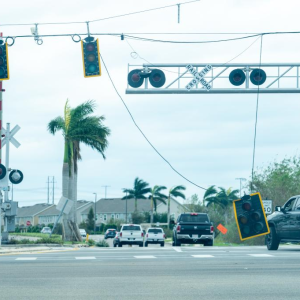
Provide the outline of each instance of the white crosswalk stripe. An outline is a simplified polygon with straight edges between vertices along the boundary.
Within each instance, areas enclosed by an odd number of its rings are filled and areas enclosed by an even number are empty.
[[[248,254],[249,256],[256,257],[275,257],[273,255],[267,254]]]
[[[171,247],[177,252],[182,252],[182,249],[178,247]]]
[[[21,258],[16,258],[16,260],[35,260],[38,258],[34,257],[19,257]]]
[[[148,259],[157,258],[154,256],[149,255],[147,256],[134,256],[135,258],[140,259]]]
[[[80,260],[89,260],[96,259],[96,257],[86,256],[87,257],[82,256],[84,257],[75,257],[75,259]]]
[[[211,255],[192,255],[192,257],[199,258],[211,258],[215,256]]]

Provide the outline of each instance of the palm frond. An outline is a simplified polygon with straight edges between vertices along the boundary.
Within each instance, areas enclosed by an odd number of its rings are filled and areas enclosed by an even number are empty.
[[[63,131],[63,135],[65,134],[65,130],[64,121],[62,117],[57,117],[49,122],[47,128],[50,133],[54,135],[57,131],[61,130]]]

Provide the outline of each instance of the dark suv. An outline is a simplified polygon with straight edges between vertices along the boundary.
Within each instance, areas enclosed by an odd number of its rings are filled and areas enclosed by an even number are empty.
[[[113,238],[116,236],[116,231],[117,233],[116,229],[107,229],[107,231],[105,233],[104,239]]]
[[[277,250],[280,242],[300,242],[300,195],[290,198],[282,207],[278,206],[275,207],[275,212],[268,216],[267,218],[270,229],[270,233],[266,237],[266,243],[268,250]]]

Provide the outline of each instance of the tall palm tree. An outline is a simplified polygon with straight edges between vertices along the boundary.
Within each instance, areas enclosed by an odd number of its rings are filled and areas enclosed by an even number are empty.
[[[78,160],[81,160],[80,147],[81,143],[99,152],[105,160],[104,153],[108,145],[108,141],[107,139],[110,133],[110,129],[103,125],[104,117],[102,116],[91,116],[95,108],[95,102],[92,100],[87,101],[80,105],[74,108],[71,108],[67,100],[65,104],[63,117],[60,116],[50,121],[48,125],[48,131],[55,136],[56,131],[61,131],[64,138],[64,152],[62,176],[62,193],[64,197],[74,201],[73,206],[69,214],[63,219],[64,233],[65,240],[73,240],[80,239],[80,234],[78,234],[78,229],[76,217],[77,187]]]
[[[185,195],[180,191],[186,190],[186,187],[181,185],[177,185],[179,186],[175,186],[170,189],[168,195],[168,224],[170,224],[170,201],[172,197],[176,198],[178,197],[184,199],[185,199]]]
[[[158,200],[166,205],[168,203],[164,200],[168,198],[167,196],[161,193],[161,191],[167,189],[165,186],[161,186],[155,185],[151,190],[150,192],[149,199],[151,199],[151,216],[150,223],[153,223],[153,209],[156,213],[157,208]]]
[[[145,195],[151,192],[151,188],[147,187],[150,185],[148,183],[137,177],[136,177],[134,181],[134,184],[133,189],[123,189],[123,192],[126,193],[126,196],[121,199],[135,199],[135,212],[137,212],[137,199],[147,199]]]
[[[210,186],[205,192],[203,198],[203,203],[206,204],[207,207],[211,205],[215,205],[213,206],[219,205],[219,202],[217,196],[218,192],[214,185],[212,186]]]

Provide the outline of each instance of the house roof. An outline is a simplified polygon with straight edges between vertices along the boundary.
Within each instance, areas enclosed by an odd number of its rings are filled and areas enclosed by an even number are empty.
[[[19,207],[17,213],[17,217],[31,217],[35,215],[52,206],[52,204],[43,203],[41,204],[36,204],[32,206],[29,206]]]
[[[126,200],[122,200],[121,198],[108,198],[104,199],[101,199],[96,202],[96,210],[97,214],[102,213],[126,213]],[[137,210],[140,212],[149,212],[151,209],[151,201],[148,199],[138,199],[137,202]],[[127,213],[131,213],[134,212],[135,208],[135,200],[133,199],[128,199],[127,202]],[[83,214],[88,214],[90,208],[88,208],[81,213]],[[94,209],[94,206],[91,207]]]

